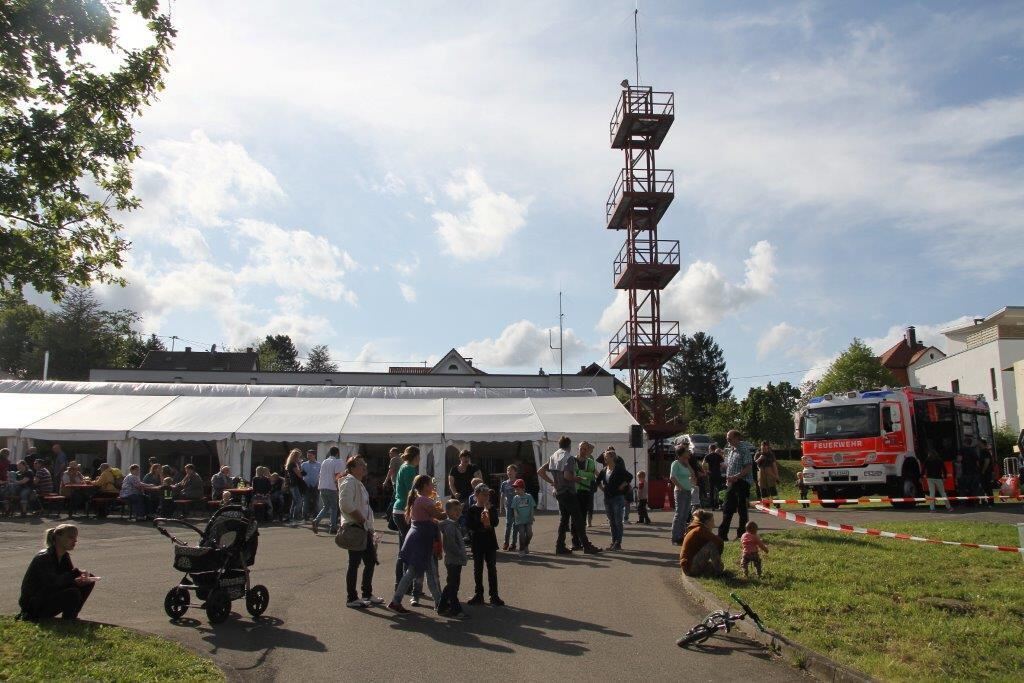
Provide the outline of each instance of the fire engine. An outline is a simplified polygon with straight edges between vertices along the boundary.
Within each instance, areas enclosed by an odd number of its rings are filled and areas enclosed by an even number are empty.
[[[944,459],[946,471],[945,487],[950,496],[957,490],[954,464],[960,448],[968,442],[977,448],[980,438],[992,445],[992,425],[988,405],[983,396],[973,396],[919,388],[900,388],[830,394],[813,398],[796,416],[796,435],[802,446],[803,481],[822,499],[851,498],[871,494],[910,498],[921,496],[926,489],[924,461],[931,448]]]

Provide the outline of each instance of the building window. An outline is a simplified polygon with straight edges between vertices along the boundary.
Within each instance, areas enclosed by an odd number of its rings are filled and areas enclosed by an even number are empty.
[[[960,391],[960,385],[959,380],[953,380],[951,383],[951,391],[954,393],[959,393]]]
[[[990,368],[990,376],[992,396],[993,400],[998,400],[998,391],[996,381],[996,373],[994,368]]]
[[[458,369],[459,369],[457,364],[451,364],[447,367],[449,371],[458,371]]]

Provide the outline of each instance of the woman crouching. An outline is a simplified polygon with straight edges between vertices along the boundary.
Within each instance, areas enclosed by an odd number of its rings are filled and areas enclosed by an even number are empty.
[[[698,509],[693,513],[691,522],[687,529],[682,545],[680,556],[680,565],[684,574],[691,577],[710,576],[717,576],[723,573],[723,566],[721,554],[724,543],[713,531],[713,515],[709,511]]]
[[[52,618],[60,614],[64,620],[75,620],[90,594],[98,578],[73,566],[69,552],[75,548],[78,538],[78,528],[70,524],[61,524],[46,531],[45,539],[46,548],[38,553],[31,562],[23,579],[19,604],[22,611],[21,618],[33,620]]]

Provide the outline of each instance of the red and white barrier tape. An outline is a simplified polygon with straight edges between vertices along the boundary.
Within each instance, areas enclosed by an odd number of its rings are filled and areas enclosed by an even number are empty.
[[[760,512],[802,525],[842,532],[936,544],[1008,552],[1024,553],[1024,548],[950,541],[915,536],[907,534],[858,527],[846,524],[837,524],[824,520],[809,518],[803,515],[776,509],[767,508],[758,503],[753,506]]]
[[[942,498],[922,497],[918,498],[906,497],[870,497],[823,499],[763,499],[759,502],[764,505],[774,504],[778,505],[787,504],[854,504],[877,503],[917,503],[955,501],[979,501],[988,502],[994,498],[996,502],[1024,500],[1022,496],[1010,496],[998,494],[993,496],[957,496]]]

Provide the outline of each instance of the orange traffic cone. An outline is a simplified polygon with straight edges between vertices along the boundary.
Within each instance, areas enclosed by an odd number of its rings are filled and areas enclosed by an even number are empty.
[[[674,509],[673,499],[671,494],[672,488],[671,486],[668,486],[665,491],[665,497],[663,505],[663,510],[670,510]]]

